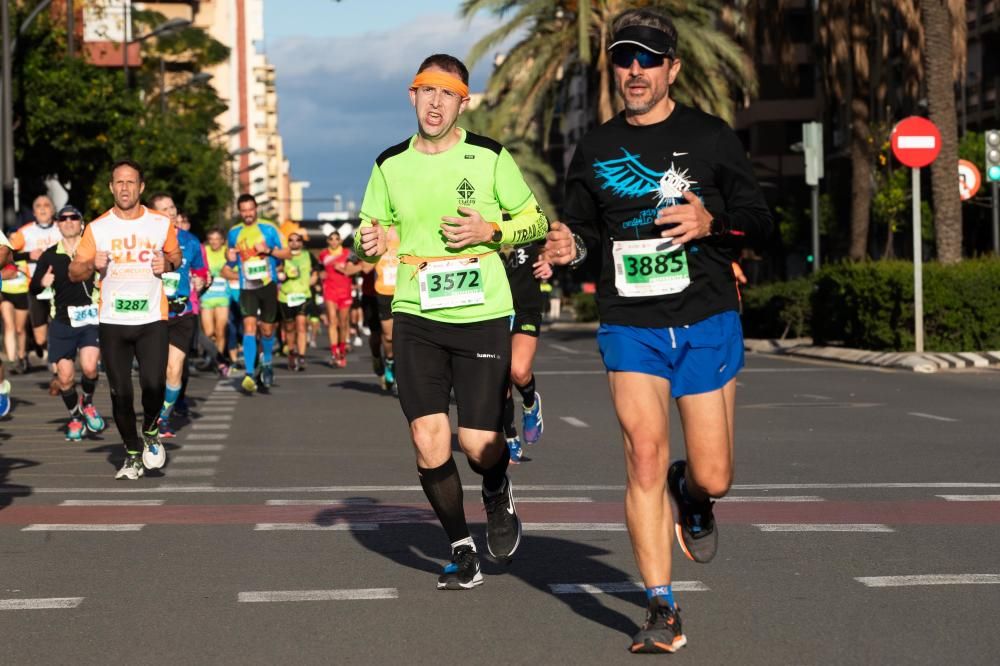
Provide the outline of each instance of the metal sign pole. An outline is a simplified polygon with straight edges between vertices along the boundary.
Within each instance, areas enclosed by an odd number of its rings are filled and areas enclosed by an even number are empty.
[[[921,205],[921,191],[920,168],[912,168],[912,201],[913,235],[914,294],[914,318],[915,351],[923,354],[924,348],[923,300],[922,285],[922,229],[920,209]]]
[[[1000,256],[1000,181],[992,181],[992,204],[993,238],[993,248],[994,254]]]
[[[817,184],[811,187],[812,209],[812,237],[813,263],[813,274],[818,273],[820,269],[820,253],[819,204],[819,188]]]

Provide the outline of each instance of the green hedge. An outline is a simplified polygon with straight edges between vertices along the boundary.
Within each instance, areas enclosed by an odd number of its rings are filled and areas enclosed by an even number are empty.
[[[744,326],[747,337],[795,337],[811,334],[816,344],[842,344],[849,347],[874,350],[904,351],[913,349],[913,272],[911,263],[900,261],[859,262],[828,265],[815,277],[749,288],[744,293]],[[924,264],[924,302],[925,348],[930,351],[983,351],[1000,349],[1000,259],[969,259],[956,265]]]
[[[595,295],[583,292],[579,292],[573,295],[571,302],[576,322],[594,322],[599,318]]]

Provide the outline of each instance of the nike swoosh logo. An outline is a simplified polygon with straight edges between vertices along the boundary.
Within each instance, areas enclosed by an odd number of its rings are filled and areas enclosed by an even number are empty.
[[[675,157],[688,155],[688,153],[686,152],[674,152],[671,154]]]
[[[514,507],[510,505],[509,504],[507,511],[510,515],[514,515],[515,513]]]

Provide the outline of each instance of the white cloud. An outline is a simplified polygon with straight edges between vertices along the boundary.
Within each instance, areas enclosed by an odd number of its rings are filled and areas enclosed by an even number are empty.
[[[279,101],[279,125],[294,178],[312,182],[307,197],[332,197],[336,192],[359,203],[372,166],[379,152],[412,134],[416,124],[406,91],[419,63],[429,54],[444,52],[463,59],[479,39],[501,25],[494,17],[478,16],[471,22],[448,15],[430,15],[394,29],[353,36],[321,38],[309,37],[278,39],[270,46],[267,55],[276,68]],[[493,59],[489,56],[473,69],[470,84],[474,90],[484,87]],[[329,207],[325,203],[306,204],[307,216]]]

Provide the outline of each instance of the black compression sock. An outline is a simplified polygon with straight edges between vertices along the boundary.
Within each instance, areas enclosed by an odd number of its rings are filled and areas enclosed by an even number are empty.
[[[506,478],[506,474],[510,459],[510,453],[509,448],[505,445],[501,445],[501,456],[495,464],[488,468],[484,468],[469,460],[470,468],[475,472],[483,477],[483,486],[484,492],[488,495],[495,495],[502,489]]]
[[[534,405],[536,388],[535,387],[535,376],[532,374],[527,384],[523,386],[516,384],[514,384],[521,395],[524,407],[529,410]]]
[[[60,394],[68,411],[73,415],[76,413],[79,403],[79,398],[75,386],[67,390],[61,390]]]
[[[83,403],[88,406],[92,401],[93,395],[96,389],[96,385],[98,380],[98,377],[90,378],[83,376],[81,381],[81,385],[83,393]]]
[[[513,396],[509,393],[507,396],[504,409],[503,419],[505,436],[509,439],[518,436],[514,422],[514,407]]]
[[[450,457],[447,462],[436,468],[418,468],[418,474],[422,488],[444,529],[451,543],[457,542],[470,536],[464,512],[462,485],[454,458]]]

